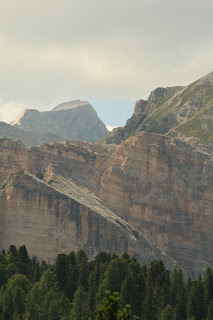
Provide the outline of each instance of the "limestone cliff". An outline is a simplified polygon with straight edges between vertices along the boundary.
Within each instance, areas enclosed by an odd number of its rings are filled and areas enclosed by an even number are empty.
[[[213,266],[213,174],[213,160],[211,156],[182,142],[175,141],[161,136],[139,133],[121,144],[113,154],[111,164],[101,178],[100,198],[120,216],[140,230],[143,230],[147,237],[152,239],[155,243],[184,268],[197,274],[209,264]]]
[[[31,253],[36,250],[36,246],[32,246],[31,237],[22,238],[32,214],[40,222],[37,230],[30,221],[32,239],[36,239],[40,228],[49,221],[44,232],[48,234],[48,229],[54,227],[50,234],[51,241],[45,236],[42,245],[37,239],[38,246],[36,253],[40,258],[53,259],[58,252],[67,252],[72,249],[85,248],[91,257],[101,250],[121,252],[125,249],[132,255],[136,255],[141,261],[148,261],[154,257],[162,258],[170,267],[174,259],[188,272],[195,276],[208,265],[213,266],[213,159],[208,149],[193,147],[188,144],[160,135],[140,132],[128,139],[120,145],[103,145],[77,141],[66,141],[62,143],[45,144],[27,149],[20,143],[5,139],[1,139],[0,150],[0,181],[3,185],[0,197],[0,225],[4,226],[4,234],[0,239],[0,247],[8,246],[16,229],[15,244],[22,245],[24,240],[26,245],[31,247]],[[64,230],[71,228],[75,234],[76,224],[67,224],[65,229],[61,226],[70,214],[70,204],[74,200],[84,212],[81,222],[83,230],[91,230],[90,236],[84,231],[77,236],[69,237]],[[7,238],[12,212],[14,221],[19,216],[19,220],[15,225]],[[44,242],[52,242],[51,255],[45,253]],[[33,175],[25,174],[14,175],[9,178],[11,174],[25,169]],[[41,172],[43,181],[33,178]],[[57,240],[61,238],[64,245],[57,246]],[[101,232],[106,224],[107,234]],[[56,219],[56,211],[59,212],[60,220]],[[94,217],[91,223],[90,217]],[[88,212],[93,212],[91,216]],[[98,246],[99,241],[102,245]]]
[[[97,199],[91,197],[73,183],[69,183],[62,178],[58,178],[57,183],[62,184],[57,188],[53,187],[25,172],[20,172],[11,176],[2,187],[0,195],[0,248],[9,248],[11,243],[19,246],[25,243],[31,255],[36,255],[41,260],[45,260],[49,263],[53,263],[58,253],[68,253],[73,250],[77,250],[82,249],[86,250],[90,258],[94,258],[99,253],[104,251],[119,254],[123,252],[128,252],[131,256],[135,256],[143,263],[147,263],[155,258],[163,260],[168,269],[173,267],[175,263],[172,259],[167,256],[140,232],[137,232],[133,227],[117,216]],[[66,188],[62,188],[64,183]]]
[[[177,87],[157,88],[151,93],[147,101],[139,100],[136,104],[133,116],[129,119],[124,127],[116,128],[106,137],[105,142],[118,144],[125,140],[136,132],[144,131],[161,134],[180,139],[192,144],[207,144],[213,141],[213,127],[212,123],[213,119],[213,71],[199,80],[185,87]]]
[[[50,133],[56,135],[65,139],[69,139],[84,140],[91,142],[96,142],[103,139],[107,135],[108,131],[105,126],[103,122],[102,122],[93,108],[87,101],[82,101],[77,100],[65,103],[64,103],[56,107],[50,111],[40,112],[34,109],[27,109],[22,112],[15,121],[12,122],[11,125],[22,129],[26,131],[32,132],[38,134],[45,134]]]

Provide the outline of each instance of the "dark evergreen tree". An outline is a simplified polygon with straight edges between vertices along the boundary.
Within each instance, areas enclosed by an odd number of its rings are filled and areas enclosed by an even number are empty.
[[[36,281],[36,282],[40,280],[41,276],[41,269],[39,261],[38,263],[37,261],[33,274],[34,281]]]
[[[204,289],[204,301],[205,309],[207,310],[211,300],[213,299],[213,274],[212,270],[208,267],[205,271],[203,275],[202,281]]]
[[[10,245],[10,247],[9,247],[7,256],[8,256],[12,255],[15,260],[18,260],[18,253],[17,249],[15,245]]]
[[[79,268],[83,260],[89,261],[88,260],[87,253],[83,250],[82,249],[80,250],[76,253],[76,263]]]
[[[128,274],[124,280],[121,287],[121,304],[124,308],[126,304],[130,304],[131,306],[132,312],[132,316],[140,316],[142,311],[141,308],[141,303],[144,298],[145,294],[145,282],[143,269],[138,262],[132,261],[128,264],[127,274],[128,272]]]
[[[8,273],[7,268],[4,264],[0,263],[0,287],[1,289],[2,285],[6,284],[6,283],[8,279]]]
[[[78,266],[79,275],[78,280],[78,285],[82,285],[87,291],[88,285],[88,280],[89,272],[88,265],[88,261],[87,256],[86,258],[82,258],[81,262]]]
[[[19,271],[22,275],[23,274],[29,278],[30,277],[31,269],[31,261],[30,259],[26,248],[24,244],[23,247],[22,245],[18,250],[18,259]]]
[[[110,297],[110,293],[111,292],[107,291],[103,300],[101,304],[98,309],[96,320],[126,320],[130,319],[131,315],[130,307],[128,304],[121,312],[120,305],[120,299],[117,292],[116,294],[115,291]]]
[[[16,319],[18,318],[22,319],[22,317],[25,311],[25,305],[26,295],[27,295],[29,291],[31,286],[29,281],[24,275],[20,274],[14,274],[9,280],[5,289],[2,294],[1,302],[2,302],[3,315],[3,319]]]
[[[155,309],[155,305],[153,301],[153,291],[152,287],[147,286],[146,293],[143,301],[142,302],[142,319],[145,320],[154,320],[156,319],[155,314],[156,310]]]
[[[209,304],[207,313],[207,317],[206,320],[212,320],[213,318],[213,299],[212,299]]]
[[[87,295],[85,290],[83,286],[80,284],[77,289],[74,295],[74,299],[72,305],[71,316],[71,320],[88,320],[89,312],[89,307],[87,301]]]
[[[196,320],[200,320],[205,319],[206,311],[204,308],[204,290],[202,282],[199,280],[197,281],[193,281],[191,285],[191,288],[189,292],[187,304],[187,315],[188,317],[192,317],[192,315],[195,319]]]
[[[162,309],[166,307],[166,305],[170,303],[171,298],[169,289],[171,284],[168,270],[166,270],[162,262],[163,261],[152,261],[147,271],[146,282],[146,294],[142,304],[142,313],[145,317],[145,320],[155,320],[157,316],[161,313]]]
[[[69,283],[68,279],[69,275],[69,263],[68,256],[67,256],[64,254],[59,254],[56,259],[55,264],[55,272],[57,284],[60,290],[65,292],[65,294],[67,294],[69,290]]]
[[[127,262],[124,260],[120,258],[115,258],[113,259],[112,259],[107,268],[105,274],[104,280],[99,289],[99,299],[102,299],[104,294],[106,290],[109,290],[111,293],[116,292],[120,292],[121,286],[127,274]]]
[[[170,293],[171,291],[171,297],[170,302],[171,300],[171,306],[173,307],[175,314],[176,319],[186,319],[186,296],[184,278],[182,269],[179,267],[175,267],[172,271],[170,276],[171,282]]]
[[[96,295],[98,291],[99,286],[101,277],[100,265],[99,261],[95,261],[95,265],[94,263],[93,268],[91,271],[89,275],[88,286],[87,299],[90,312],[90,316],[92,316],[94,314],[96,307]]]
[[[160,316],[160,320],[175,320],[175,315],[173,310],[171,306],[169,305],[167,305],[162,311]]]

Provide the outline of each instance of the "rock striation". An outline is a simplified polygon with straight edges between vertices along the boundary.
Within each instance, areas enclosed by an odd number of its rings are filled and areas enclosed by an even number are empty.
[[[104,173],[101,178],[100,198],[113,210],[120,216],[139,230],[143,230],[144,234],[175,260],[186,270],[197,276],[209,263],[212,267],[213,257],[212,245],[213,241],[213,161],[212,156],[185,143],[158,135],[153,135],[141,132],[123,142],[113,154],[113,159],[110,166]]]
[[[110,144],[103,145],[77,141],[67,141],[36,146],[26,149],[23,144],[6,139],[0,139],[0,182],[2,186],[0,194],[0,248],[7,248],[11,242],[17,245],[25,244],[30,250],[31,254],[36,254],[40,259],[53,260],[59,252],[67,252],[81,248],[86,249],[90,257],[103,250],[119,253],[126,251],[132,256],[136,256],[141,262],[146,263],[153,259],[162,259],[169,268],[177,263],[193,276],[197,275],[204,270],[207,265],[213,267],[213,162],[212,155],[207,148],[194,147],[184,142],[160,135],[140,132],[118,145]]]
[[[0,137],[0,248],[8,248],[11,243],[19,246],[25,244],[31,254],[36,254],[40,258],[52,263],[58,253],[68,253],[72,250],[85,249],[91,259],[101,251],[121,253],[126,252],[136,257],[144,264],[153,259],[161,259],[169,269],[177,263],[188,273],[195,277],[208,266],[213,267],[213,121],[213,72],[187,87],[158,88],[152,92],[147,101],[141,99],[136,103],[134,113],[123,128],[116,128],[101,143],[90,143],[86,141],[68,140],[43,144],[26,148],[22,142]],[[69,139],[73,128],[82,129],[88,123],[87,111],[92,114],[92,107],[86,102],[76,101],[60,105],[51,111],[40,113],[36,110],[27,110],[13,124],[12,128],[21,130],[22,127],[36,133],[38,129],[41,135],[44,131],[59,133]],[[77,138],[81,139],[80,132]]]
[[[105,125],[100,119],[95,111],[91,105],[86,101],[75,100],[75,101],[68,102],[58,105],[54,109],[50,111],[40,112],[34,109],[27,109],[22,112],[15,121],[11,123],[12,126],[37,134],[47,134],[47,133],[62,137],[65,139],[71,139],[84,141],[85,140],[91,142],[96,142],[103,139],[107,135],[108,131]]]
[[[166,255],[140,232],[136,231],[132,226],[116,215],[99,200],[88,195],[81,187],[77,187],[72,181],[68,181],[62,177],[58,177],[54,181],[53,186],[38,179],[27,172],[20,171],[10,176],[1,188],[0,199],[0,247],[7,249],[13,242],[17,247],[25,243],[30,254],[35,255],[41,260],[45,260],[49,263],[53,263],[56,257],[60,253],[68,253],[73,250],[77,250],[82,249],[86,250],[90,258],[94,258],[99,253],[104,251],[119,254],[122,252],[128,252],[131,256],[135,256],[143,263],[148,263],[153,259],[159,259],[163,260],[167,268],[172,268],[176,263]]]
[[[212,142],[213,138],[213,128],[212,124],[213,118],[213,71],[202,78],[191,84],[185,87],[178,86],[176,87],[158,88],[152,91],[147,101],[143,100],[136,101],[135,110],[133,116],[129,119],[124,127],[115,128],[105,139],[105,143],[114,143],[118,144],[122,141],[133,135],[137,132],[143,131],[162,134],[182,140],[192,144],[207,144]]]

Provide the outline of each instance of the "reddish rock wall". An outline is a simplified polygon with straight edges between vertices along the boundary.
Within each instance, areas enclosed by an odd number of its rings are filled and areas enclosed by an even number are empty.
[[[26,245],[30,255],[35,255],[41,260],[45,260],[52,264],[59,253],[69,253],[73,250],[83,249],[87,251],[89,258],[93,258],[102,251],[120,254],[127,252],[132,256],[136,257],[143,263],[147,263],[156,257],[163,260],[168,268],[174,267],[174,262],[153,245],[140,233],[136,233],[134,229],[121,219],[100,204],[100,210],[97,206],[96,199],[92,202],[87,200],[89,207],[62,193],[57,191],[52,187],[27,173],[19,173],[12,176],[1,191],[0,198],[0,248],[8,249],[11,244],[15,244],[17,246]],[[75,191],[73,189],[74,197],[76,197]],[[93,210],[97,207],[97,211]]]
[[[0,171],[1,182],[12,173],[25,169],[34,174],[40,171],[44,171],[45,181],[53,183],[54,187],[58,192],[73,196],[72,188],[81,187],[80,196],[76,201],[82,203],[88,203],[87,195],[90,199],[100,199],[110,209],[149,239],[169,256],[175,260],[189,272],[196,275],[208,265],[213,266],[213,162],[211,156],[187,144],[160,135],[144,133],[139,133],[119,145],[105,145],[91,144],[84,142],[68,141],[26,149],[18,143],[1,140],[0,151],[1,166]],[[0,215],[7,210],[1,194],[1,201],[2,205]],[[100,203],[95,203],[96,211],[100,213]],[[18,203],[25,202],[24,197],[20,201],[15,203],[14,208]],[[45,191],[40,190],[42,200]],[[39,216],[39,206],[36,212]],[[30,211],[23,209],[26,214]],[[86,226],[89,221],[85,220]],[[35,200],[31,199],[31,204]]]

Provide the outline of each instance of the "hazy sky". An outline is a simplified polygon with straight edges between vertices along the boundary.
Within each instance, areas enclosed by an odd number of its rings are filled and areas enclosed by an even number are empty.
[[[150,92],[158,86],[185,85],[201,77],[207,73],[213,71],[213,0],[207,0],[68,0],[0,0],[0,120],[8,122],[14,120],[21,110],[27,108],[36,108],[40,110],[47,110],[62,102],[74,99],[81,99],[90,101],[104,122],[113,125],[122,125],[133,110],[135,101],[141,98],[146,99]]]

